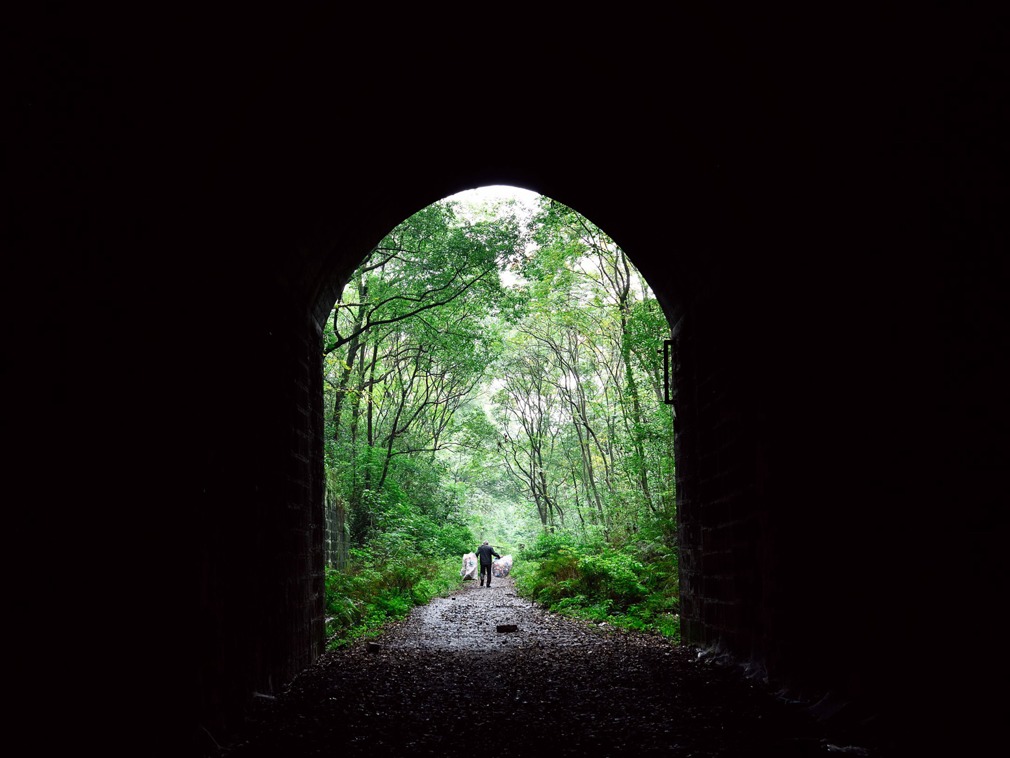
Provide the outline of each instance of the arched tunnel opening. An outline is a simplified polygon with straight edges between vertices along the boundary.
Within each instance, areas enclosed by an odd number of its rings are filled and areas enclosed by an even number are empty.
[[[535,563],[544,569],[524,577],[526,593],[554,607],[589,618],[679,638],[673,415],[669,324],[647,282],[620,247],[587,218],[555,201],[513,187],[490,187],[457,194],[418,212],[391,230],[351,274],[322,329],[328,647],[339,643],[426,598],[460,588],[460,578],[486,583],[484,574],[460,572],[460,562],[487,538],[517,578]]]

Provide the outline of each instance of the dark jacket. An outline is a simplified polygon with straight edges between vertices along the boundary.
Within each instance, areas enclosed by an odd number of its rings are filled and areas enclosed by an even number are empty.
[[[501,556],[489,545],[481,545],[476,552],[481,564],[485,566],[490,566],[492,563],[492,557],[501,558]]]

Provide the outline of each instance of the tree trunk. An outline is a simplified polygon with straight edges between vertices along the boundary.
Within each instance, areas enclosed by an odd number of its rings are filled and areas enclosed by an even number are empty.
[[[360,284],[361,302],[358,309],[354,331],[354,335],[349,342],[347,358],[341,378],[335,394],[333,415],[334,421],[334,440],[339,440],[342,404],[347,391],[356,355],[358,351],[360,342],[360,328],[363,322],[366,307],[365,302],[367,298],[367,288],[363,278]]]
[[[642,432],[643,416],[631,358],[631,339],[628,323],[630,309],[629,305],[630,273],[627,258],[622,254],[620,258],[624,268],[625,284],[619,293],[618,304],[621,332],[621,352],[625,370],[626,388],[632,402],[632,437],[638,465],[639,482],[646,502],[650,510],[655,512],[649,485],[649,479]]]

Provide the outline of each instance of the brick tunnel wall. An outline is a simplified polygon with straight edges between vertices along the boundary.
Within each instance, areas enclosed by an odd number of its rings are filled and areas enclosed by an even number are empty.
[[[930,480],[917,470],[925,460],[939,461],[930,447],[927,383],[915,381],[928,353],[915,334],[916,312],[905,299],[888,298],[887,290],[901,291],[905,267],[875,259],[873,283],[867,283],[858,264],[804,287],[789,286],[790,278],[757,269],[718,278],[689,302],[673,327],[673,359],[683,639],[685,643],[718,650],[801,700],[857,703],[864,715],[887,710],[890,717],[914,721],[931,696],[925,686],[910,694],[909,682],[922,680],[918,662],[931,657],[929,629],[941,590],[950,584],[934,550],[937,510]],[[876,290],[874,310],[841,307],[847,292]],[[905,329],[899,341],[888,336]]]
[[[323,594],[324,534],[321,395],[322,379],[318,331],[309,321],[289,317],[298,310],[278,306],[271,310],[264,309],[255,319],[257,325],[244,331],[244,340],[255,345],[240,368],[232,369],[242,388],[234,388],[219,399],[219,405],[231,405],[222,418],[254,413],[256,423],[234,421],[243,432],[242,445],[229,442],[223,455],[236,456],[236,462],[217,461],[215,468],[225,473],[245,469],[254,473],[251,478],[217,480],[207,494],[217,505],[204,511],[208,534],[227,535],[205,549],[212,553],[203,560],[204,617],[217,627],[202,638],[203,671],[218,672],[202,681],[203,727],[215,737],[227,736],[240,719],[253,693],[274,694],[318,657],[324,646]]]
[[[759,493],[762,459],[754,432],[759,421],[757,408],[741,406],[750,372],[740,369],[745,362],[732,355],[731,326],[711,298],[695,303],[672,329],[672,365],[674,401],[677,412],[676,442],[682,634],[685,642],[705,647],[715,645],[745,659],[761,659],[765,644],[760,614],[769,577],[764,562],[769,547],[764,544],[770,514]]]

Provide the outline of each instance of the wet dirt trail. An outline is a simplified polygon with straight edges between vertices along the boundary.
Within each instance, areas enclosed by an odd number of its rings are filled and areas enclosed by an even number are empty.
[[[839,753],[876,755],[862,747],[846,746],[827,733],[799,706],[782,701],[734,668],[724,666],[692,649],[673,645],[655,636],[620,632],[611,628],[574,621],[548,612],[517,595],[510,576],[485,589],[470,581],[452,595],[418,608],[378,638],[325,654],[274,699],[263,698],[249,715],[246,733],[218,754],[230,758],[405,755],[452,757],[482,752],[519,758],[526,756],[776,756],[802,758]]]

